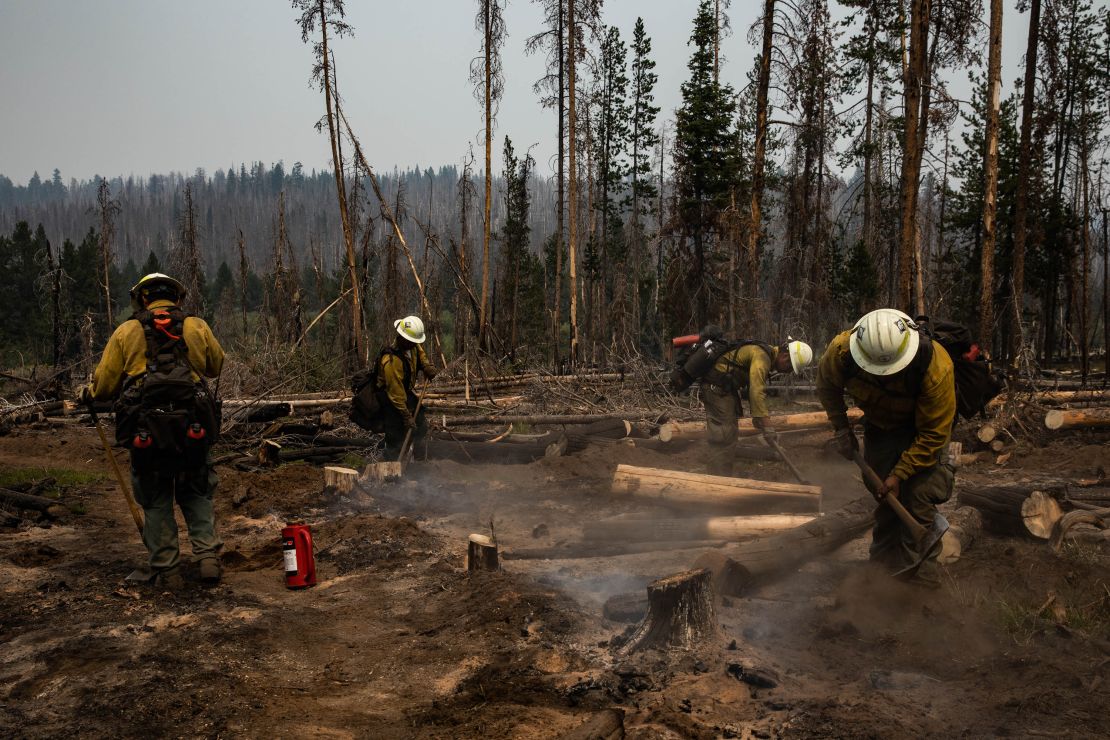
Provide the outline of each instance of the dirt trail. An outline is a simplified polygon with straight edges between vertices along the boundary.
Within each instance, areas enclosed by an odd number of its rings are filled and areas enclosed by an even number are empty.
[[[606,493],[613,463],[697,468],[697,460],[611,444],[576,456],[519,466],[414,465],[409,479],[368,499],[329,500],[318,470],[303,464],[250,474],[222,468],[218,508],[228,573],[220,587],[170,596],[122,583],[145,556],[119,494],[107,481],[67,488],[63,500],[86,511],[48,527],[25,525],[0,531],[0,736],[262,736],[555,738],[603,707],[622,706],[630,738],[731,737],[1110,735],[1101,689],[1110,675],[1110,658],[1076,632],[1110,639],[1110,583],[1105,555],[1086,551],[1054,557],[1041,543],[985,538],[949,569],[942,590],[925,593],[890,581],[867,566],[864,540],[751,597],[720,601],[720,638],[695,653],[623,655],[609,644],[627,625],[604,620],[599,605],[612,593],[642,588],[648,579],[689,567],[699,550],[584,560],[508,560],[503,573],[467,576],[462,569],[465,534],[493,530],[505,548],[544,547],[577,540],[584,520],[644,509]],[[0,437],[0,466],[26,468],[65,466],[89,472],[105,468],[92,429],[77,429]],[[321,585],[307,592],[287,591],[281,578],[279,528],[294,519],[313,523]],[[817,458],[814,444],[793,439],[803,471],[826,485],[826,509],[859,495],[848,464]],[[1093,444],[1084,456],[1041,450],[1025,455],[1038,466],[1052,459],[1076,476],[1091,475],[1106,447]],[[1033,613],[1051,591],[1074,612],[1074,630],[1045,629]],[[728,666],[760,667],[777,677],[777,688],[756,688],[736,680]],[[787,479],[781,465],[750,464],[752,477]]]

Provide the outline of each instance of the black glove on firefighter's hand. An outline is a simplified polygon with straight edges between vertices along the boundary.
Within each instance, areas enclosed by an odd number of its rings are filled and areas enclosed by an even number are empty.
[[[765,424],[761,432],[763,438],[770,447],[779,442],[779,434],[775,428]]]
[[[80,405],[91,407],[94,403],[94,399],[90,385],[87,384],[82,386],[78,393],[78,401]]]
[[[404,418],[404,426],[406,431],[411,430],[415,430],[417,426],[416,419],[411,413],[407,413]]]
[[[838,453],[848,460],[853,460],[855,454],[859,449],[858,441],[850,427],[845,427],[835,431],[834,438]]]
[[[431,367],[426,367],[423,371],[425,378],[430,382],[438,375],[438,371]]]

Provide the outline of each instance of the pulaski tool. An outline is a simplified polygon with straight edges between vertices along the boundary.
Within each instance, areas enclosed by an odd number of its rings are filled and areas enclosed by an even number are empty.
[[[911,578],[932,552],[940,546],[943,535],[949,528],[949,523],[943,515],[936,513],[931,526],[927,528],[919,522],[908,512],[895,495],[887,494],[885,484],[865,460],[860,452],[856,449],[853,459],[861,471],[865,485],[878,502],[884,502],[891,507],[902,522],[912,532],[918,548],[918,559],[911,565],[895,573],[896,577]]]

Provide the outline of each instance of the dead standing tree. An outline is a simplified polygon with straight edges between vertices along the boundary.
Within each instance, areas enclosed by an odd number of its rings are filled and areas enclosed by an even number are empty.
[[[184,208],[181,224],[181,244],[174,252],[171,262],[186,290],[186,296],[181,308],[200,317],[206,312],[205,298],[205,278],[199,251],[199,238],[196,217],[196,207],[193,198],[192,183],[187,181],[184,192]]]
[[[340,145],[340,139],[336,121],[339,102],[338,93],[333,80],[328,44],[328,30],[338,38],[352,34],[352,28],[344,21],[345,11],[343,0],[293,0],[292,7],[302,11],[299,23],[302,34],[302,42],[306,43],[319,29],[319,41],[311,42],[315,60],[311,77],[325,93],[326,114],[336,187],[346,253],[348,273],[347,278],[351,295],[350,320],[356,363],[367,362],[362,325],[362,305],[356,261],[353,232],[349,216]],[[319,122],[317,128],[323,128]]]
[[[990,26],[986,135],[984,164],[983,235],[981,259],[981,289],[979,319],[979,340],[988,352],[993,350],[995,333],[994,320],[994,259],[997,240],[997,220],[998,160],[1001,75],[1002,19],[1002,0],[990,0]]]
[[[107,180],[102,179],[99,184],[97,194],[97,206],[100,218],[100,230],[98,242],[98,280],[104,301],[107,334],[111,332],[115,324],[113,316],[113,304],[111,295],[110,276],[113,260],[113,244],[115,233],[115,219],[121,211],[120,203],[112,198]]]
[[[490,249],[492,218],[492,139],[494,120],[504,87],[504,78],[500,51],[506,35],[503,13],[505,0],[478,0],[479,9],[475,21],[476,28],[482,32],[481,55],[471,62],[470,79],[475,87],[475,95],[484,102],[484,128],[485,164],[481,297],[479,319],[479,348],[488,349],[488,335],[490,319]]]

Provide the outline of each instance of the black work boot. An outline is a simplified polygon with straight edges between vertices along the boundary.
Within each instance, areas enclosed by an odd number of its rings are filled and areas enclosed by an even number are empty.
[[[214,556],[210,556],[201,559],[198,564],[200,581],[207,586],[213,586],[218,584],[221,579],[223,570],[220,560]]]

